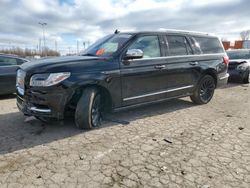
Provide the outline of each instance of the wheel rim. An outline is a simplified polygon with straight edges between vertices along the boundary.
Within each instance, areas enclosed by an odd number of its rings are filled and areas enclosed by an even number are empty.
[[[210,79],[207,79],[203,81],[200,88],[200,97],[202,101],[206,103],[206,102],[210,101],[213,95],[215,87],[214,80]]]
[[[94,99],[91,111],[91,118],[93,127],[96,127],[100,125],[101,121],[101,99],[100,95],[96,95],[95,99]]]

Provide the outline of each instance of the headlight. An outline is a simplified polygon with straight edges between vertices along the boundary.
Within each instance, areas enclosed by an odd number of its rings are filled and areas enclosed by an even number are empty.
[[[243,65],[239,65],[238,67],[237,65],[237,69],[240,71],[245,71],[247,67]]]
[[[40,74],[36,74],[31,77],[30,82],[30,86],[42,87],[46,87],[58,84],[59,83],[70,77],[71,73],[69,72],[64,72],[60,73],[56,73]]]

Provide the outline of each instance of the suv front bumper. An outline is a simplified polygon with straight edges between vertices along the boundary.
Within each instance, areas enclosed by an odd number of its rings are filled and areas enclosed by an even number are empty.
[[[232,81],[242,81],[242,80],[246,75],[248,72],[248,70],[243,70],[245,71],[241,70],[238,70],[234,69],[232,70],[228,70],[229,76],[230,74],[229,80]]]
[[[37,92],[30,90],[26,91],[24,96],[17,94],[17,106],[20,111],[24,113],[24,115],[42,117],[47,117],[54,118],[59,120],[64,118],[64,114],[66,105],[67,105],[68,99],[70,95],[66,92],[66,90],[61,89],[57,89],[57,91],[49,90],[51,91],[41,91]]]

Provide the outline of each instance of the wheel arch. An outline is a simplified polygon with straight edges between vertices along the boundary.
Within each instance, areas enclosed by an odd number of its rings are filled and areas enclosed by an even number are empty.
[[[217,80],[218,82],[217,78],[218,80],[217,75],[217,71],[211,68],[207,69],[206,69],[203,74],[203,77],[205,75],[209,75],[213,77],[215,82],[215,86],[217,86]]]
[[[100,91],[103,102],[104,100],[104,105],[105,111],[111,111],[113,104],[112,98],[110,93],[108,89],[105,87],[101,85],[94,83],[96,84],[88,84],[80,86],[76,88],[75,87],[74,93],[71,97],[71,98],[68,103],[67,108],[68,109],[64,111],[75,110],[76,106],[82,95],[83,91],[87,88],[96,88]]]

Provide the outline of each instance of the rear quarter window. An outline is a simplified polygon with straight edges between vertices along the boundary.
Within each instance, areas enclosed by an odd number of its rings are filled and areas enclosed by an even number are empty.
[[[224,51],[222,46],[218,38],[204,37],[198,37],[194,36],[196,37],[192,37],[193,41],[194,41],[196,46],[200,48],[202,53],[205,54],[219,53],[223,53]]]
[[[167,35],[168,51],[169,55],[172,56],[185,55],[192,54],[192,52],[191,48],[188,43],[188,42],[184,36],[171,35]]]

